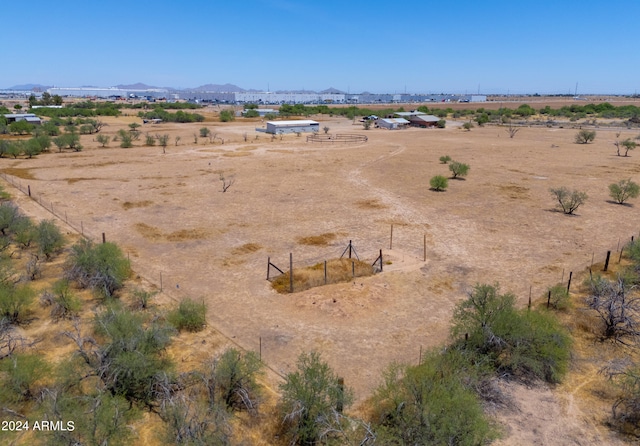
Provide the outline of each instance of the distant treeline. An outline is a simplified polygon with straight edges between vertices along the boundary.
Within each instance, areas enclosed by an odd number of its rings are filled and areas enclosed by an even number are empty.
[[[146,112],[140,111],[137,116],[143,119],[161,119],[166,122],[176,122],[180,123],[199,122],[203,122],[205,117],[199,114],[186,112],[179,110],[175,113],[171,113],[160,107],[156,107],[154,110]]]
[[[148,108],[164,110],[170,109],[174,110],[195,109],[201,108],[199,104],[183,103],[170,103],[160,102],[151,104],[147,103],[131,104],[127,104],[108,102],[101,102],[85,101],[66,105],[62,108],[45,108],[31,109],[30,111],[35,114],[52,118],[70,117],[121,116],[121,109],[146,109]],[[198,121],[177,121],[180,122],[200,122]]]
[[[589,117],[600,118],[619,118],[628,119],[640,116],[640,107],[632,105],[616,106],[605,102],[598,104],[592,104],[564,106],[559,108],[552,108],[548,106],[537,110],[527,104],[522,104],[515,109],[505,107],[495,110],[491,110],[483,108],[454,110],[453,108],[443,108],[423,106],[419,106],[416,110],[443,118],[449,116],[457,117],[468,116],[474,116],[485,114],[490,117],[527,117],[537,114],[546,115],[550,117],[564,117],[577,119]],[[367,116],[371,115],[384,116],[398,112],[406,111],[403,107],[395,108],[376,109],[362,108],[356,106],[344,107],[330,107],[326,105],[313,106],[300,104],[292,105],[283,104],[280,108],[280,116],[309,116],[315,114],[325,114],[343,116],[352,119],[358,116]]]

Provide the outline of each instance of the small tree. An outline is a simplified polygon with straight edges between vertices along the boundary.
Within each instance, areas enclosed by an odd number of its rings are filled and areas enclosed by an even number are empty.
[[[448,182],[447,178],[441,175],[436,175],[430,179],[430,182],[431,190],[436,191],[445,191],[448,186]]]
[[[595,140],[596,133],[597,132],[584,129],[578,132],[575,136],[575,142],[578,144],[587,144]]]
[[[178,144],[181,139],[181,137],[179,136],[175,136],[175,146],[178,146]]]
[[[165,135],[156,135],[156,138],[158,141],[163,150],[163,153],[166,153],[166,148],[168,144],[169,139],[169,135],[167,134],[163,134]]]
[[[570,191],[565,187],[561,187],[559,188],[551,188],[550,192],[552,195],[558,202],[559,206],[565,214],[570,215],[574,213],[578,208],[580,206],[584,204],[588,197],[586,193],[576,190]]]
[[[455,161],[452,161],[449,165],[449,170],[450,170],[452,174],[452,178],[454,178],[463,177],[467,175],[470,168],[470,166],[466,164]]]
[[[52,220],[42,220],[36,227],[36,239],[40,253],[45,255],[46,259],[49,259],[62,250],[65,243],[65,237]]]
[[[110,140],[110,137],[106,135],[102,134],[100,134],[96,136],[96,141],[101,144],[101,145],[103,148],[107,146]]]
[[[235,117],[233,111],[229,110],[222,110],[220,113],[220,121],[223,122],[227,122],[234,121]]]
[[[225,177],[223,173],[220,173],[219,178],[222,183],[222,191],[223,193],[227,191],[235,182],[235,178],[233,176],[228,178]]]
[[[167,315],[167,321],[178,330],[180,331],[184,330],[192,332],[197,332],[202,330],[206,323],[206,307],[204,302],[200,303],[188,298],[181,301],[179,305]]]
[[[514,138],[517,133],[520,129],[519,127],[516,127],[511,124],[511,122],[509,122],[509,124],[506,130],[509,135],[510,138]]]
[[[207,127],[202,127],[201,129],[200,127],[199,133],[200,137],[205,138],[209,136],[211,132]]]
[[[610,197],[614,199],[617,203],[622,204],[629,198],[636,198],[640,193],[640,186],[636,183],[629,179],[626,180],[622,180],[617,183],[613,183],[609,185],[609,192]]]
[[[130,131],[137,131],[137,130],[141,125],[141,124],[134,122],[128,125],[130,129]]]
[[[445,156],[441,156],[439,159],[442,164],[447,164],[452,158],[450,156],[446,155]]]
[[[340,418],[335,415],[351,403],[351,392],[343,387],[340,380],[326,362],[322,361],[319,353],[313,352],[308,354],[304,353],[299,356],[296,371],[288,374],[285,378],[285,382],[280,385],[281,397],[278,407],[278,411],[282,420],[281,429],[282,433],[287,439],[290,445],[302,445],[315,444],[330,437],[331,433],[336,431]]]
[[[324,126],[323,128],[324,134],[328,134],[328,133],[330,129],[328,126]]]
[[[467,131],[471,131],[472,128],[474,128],[474,126],[472,122],[467,122],[463,124],[462,128]]]
[[[121,128],[118,132],[118,136],[120,140],[120,147],[123,148],[129,148],[133,147],[132,138],[131,133],[126,131],[122,129]]]
[[[621,144],[625,150],[624,156],[627,157],[630,150],[634,150],[637,146],[637,143],[629,138],[628,138],[621,142]]]
[[[148,146],[154,146],[156,142],[156,138],[148,133],[147,133],[145,137],[145,145]]]

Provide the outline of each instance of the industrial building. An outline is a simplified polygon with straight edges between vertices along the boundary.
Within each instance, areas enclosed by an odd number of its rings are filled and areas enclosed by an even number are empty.
[[[155,98],[166,98],[169,94],[168,90],[164,89],[124,89],[113,87],[108,88],[90,87],[74,87],[70,88],[64,87],[53,87],[46,90],[51,95],[58,95],[62,97],[89,97],[112,98],[128,98],[132,97]]]
[[[276,134],[293,133],[313,132],[315,133],[319,132],[319,123],[312,120],[291,120],[287,121],[266,121],[266,133]]]

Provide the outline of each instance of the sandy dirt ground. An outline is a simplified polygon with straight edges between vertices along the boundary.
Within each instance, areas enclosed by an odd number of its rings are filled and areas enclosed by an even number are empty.
[[[416,363],[424,350],[447,342],[452,309],[477,282],[499,282],[503,290],[515,292],[521,304],[544,295],[548,287],[596,262],[640,230],[638,206],[620,206],[609,202],[607,185],[628,177],[640,182],[640,155],[617,158],[613,144],[617,130],[598,128],[595,142],[584,146],[573,143],[576,128],[524,128],[511,140],[504,128],[489,126],[467,132],[450,123],[447,129],[365,130],[342,118],[318,118],[333,133],[360,133],[368,136],[368,142],[356,145],[314,144],[294,135],[274,138],[253,129],[262,123],[146,124],[142,132],[172,135],[165,154],[159,146],[121,149],[114,142],[101,149],[92,136],[83,136],[84,151],[77,153],[49,153],[33,159],[0,159],[3,171],[14,174],[23,187],[30,186],[34,198],[98,242],[102,233],[129,253],[135,272],[161,288],[166,299],[197,298],[208,303],[208,323],[245,349],[261,351],[263,360],[278,374],[293,371],[298,354],[316,349],[355,391],[357,401],[362,402],[381,381],[381,373],[393,361]],[[292,252],[296,268],[339,256],[351,239],[361,259],[372,262],[383,249],[385,272],[370,277],[287,295],[275,293],[266,279],[267,258],[284,270]],[[602,435],[585,436],[590,420],[557,408],[561,423],[538,398],[535,403],[550,421],[522,434],[511,428],[505,444],[601,444]],[[590,198],[572,217],[555,211],[549,188],[563,186],[584,190]],[[447,192],[430,192],[429,178],[437,174],[449,175],[448,168],[437,160],[444,154],[472,166],[467,179],[450,181]],[[138,117],[107,118],[103,134],[112,135]],[[331,233],[336,235],[326,246],[301,244],[299,238]],[[553,441],[555,429],[570,422],[575,428],[565,440]],[[192,136],[205,125],[218,134],[215,142]],[[47,211],[32,201],[27,204],[32,213],[51,218]],[[223,194],[220,174],[236,182]],[[620,139],[637,136],[637,131],[623,130]],[[548,401],[560,397],[549,390]],[[427,260],[422,259],[425,239]]]

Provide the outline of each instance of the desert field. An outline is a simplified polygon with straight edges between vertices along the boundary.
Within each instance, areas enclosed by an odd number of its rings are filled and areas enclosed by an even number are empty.
[[[450,120],[446,129],[364,130],[360,124],[341,118],[312,117],[335,133],[364,133],[369,141],[356,145],[311,143],[296,135],[272,136],[254,130],[261,120],[191,124],[144,124],[143,133],[171,135],[168,148],[142,146],[144,137],[128,150],[113,142],[102,149],[92,135],[82,137],[83,152],[42,154],[33,159],[0,159],[2,170],[31,191],[35,201],[19,196],[27,211],[48,219],[50,208],[72,226],[63,226],[69,231],[80,230],[98,242],[102,235],[119,244],[131,259],[135,273],[162,291],[162,299],[199,298],[208,304],[207,322],[241,347],[258,352],[273,371],[282,375],[294,369],[298,354],[316,349],[355,392],[357,402],[363,401],[381,381],[382,371],[392,362],[418,363],[422,351],[446,343],[452,310],[474,284],[499,282],[502,290],[515,292],[521,305],[544,296],[549,287],[603,260],[608,249],[614,251],[638,231],[638,205],[622,206],[609,202],[608,184],[624,179],[640,180],[640,156],[632,152],[630,157],[616,157],[613,142],[619,130],[622,138],[635,138],[639,131],[598,128],[595,142],[585,145],[574,144],[575,128],[523,127],[512,140],[502,127],[488,126],[465,131]],[[268,258],[283,270],[288,269],[290,252],[296,268],[339,257],[352,239],[360,259],[373,262],[382,249],[385,271],[373,276],[288,294],[275,293],[266,279]],[[574,217],[557,212],[549,188],[561,186],[584,191],[590,196]],[[447,192],[429,191],[429,178],[438,174],[449,176],[448,167],[438,161],[443,154],[471,166],[467,178],[450,180]],[[102,118],[106,125],[101,132],[112,136],[139,117]],[[215,140],[193,137],[205,125],[217,136]],[[224,194],[220,175],[235,182]]]

